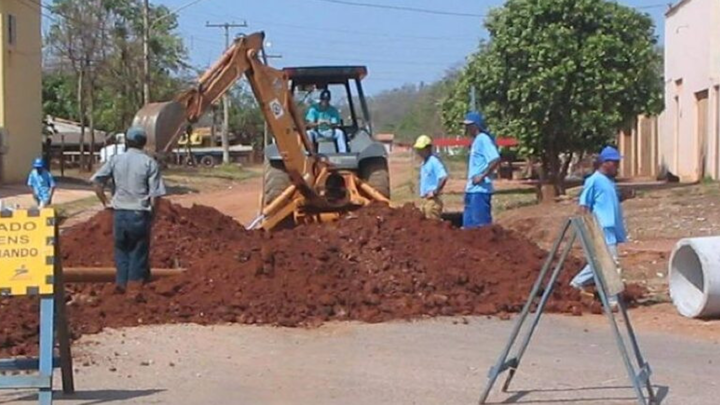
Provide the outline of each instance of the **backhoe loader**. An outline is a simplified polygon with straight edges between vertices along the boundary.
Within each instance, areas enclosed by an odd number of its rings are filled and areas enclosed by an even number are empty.
[[[147,149],[160,160],[171,151],[180,136],[195,122],[241,77],[246,77],[267,123],[274,142],[270,154],[281,158],[281,164],[273,164],[274,178],[279,178],[277,170],[281,170],[287,180],[286,187],[264,200],[262,212],[253,226],[271,231],[280,225],[319,222],[335,219],[344,213],[376,201],[388,203],[389,190],[379,191],[367,183],[369,178],[376,184],[389,184],[387,177],[387,164],[384,153],[377,157],[377,152],[370,153],[372,158],[383,158],[379,165],[375,159],[371,172],[363,179],[359,174],[357,165],[342,165],[343,157],[320,154],[307,135],[305,124],[290,88],[290,71],[281,71],[268,66],[264,61],[263,55],[264,33],[260,32],[238,38],[214,65],[200,77],[197,85],[176,97],[173,101],[147,104],[135,116],[132,124],[144,127],[148,135]]]

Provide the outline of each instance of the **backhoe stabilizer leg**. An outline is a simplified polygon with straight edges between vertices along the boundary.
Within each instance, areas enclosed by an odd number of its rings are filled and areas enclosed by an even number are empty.
[[[274,212],[270,214],[265,216],[260,226],[267,231],[271,231],[279,224],[288,217],[292,215],[296,211],[303,200],[302,198],[298,199],[291,200],[285,205],[280,208]]]
[[[357,181],[361,190],[366,194],[373,200],[390,204],[390,200],[377,190],[368,184],[362,181]]]

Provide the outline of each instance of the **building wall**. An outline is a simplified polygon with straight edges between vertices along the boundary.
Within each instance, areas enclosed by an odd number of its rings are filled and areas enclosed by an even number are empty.
[[[41,34],[41,18],[39,10],[20,0],[0,0],[0,128],[2,128],[0,155],[0,182],[15,182],[24,180],[33,158],[41,154],[42,135],[41,72],[42,43]],[[15,43],[10,44],[10,16],[14,17],[16,29],[14,37]]]
[[[712,26],[714,30],[711,35],[711,76],[712,86],[710,90],[710,121],[709,126],[710,130],[710,141],[708,145],[711,157],[711,174],[714,179],[720,179],[720,0],[715,0],[712,12]]]
[[[720,88],[715,87],[720,85],[720,33],[720,0],[683,0],[667,13],[665,27],[665,108],[660,120],[658,148],[660,171],[668,170],[679,176],[682,181],[696,181],[706,176],[719,178],[720,158],[718,152],[720,129],[718,122],[720,118]],[[708,112],[700,117],[704,102]],[[707,91],[707,101],[701,100]],[[701,132],[703,128],[707,129],[704,136]]]
[[[658,176],[658,155],[657,151],[658,137],[658,128],[657,117],[640,116],[626,128],[618,133],[617,145],[623,157],[620,168],[620,177],[653,178]]]

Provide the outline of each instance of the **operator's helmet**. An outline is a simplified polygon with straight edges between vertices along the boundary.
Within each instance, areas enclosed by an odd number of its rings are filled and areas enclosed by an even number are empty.
[[[331,94],[329,90],[327,89],[325,89],[321,91],[320,96],[320,100],[323,101],[330,101],[331,99]]]

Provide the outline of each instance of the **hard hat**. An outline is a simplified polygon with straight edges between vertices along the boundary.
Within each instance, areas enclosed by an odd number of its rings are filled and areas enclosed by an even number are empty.
[[[428,136],[423,134],[418,137],[415,142],[413,147],[416,149],[423,149],[427,147],[432,145],[432,141],[431,137]]]
[[[32,167],[35,168],[43,168],[45,167],[44,162],[42,158],[36,158],[33,160],[33,164]]]
[[[320,100],[325,100],[330,101],[331,99],[331,94],[329,90],[327,89],[325,89],[321,91],[320,96]]]
[[[599,158],[600,162],[615,161],[620,161],[622,157],[617,149],[611,146],[607,146],[600,152]]]
[[[147,140],[147,136],[145,130],[141,127],[136,126],[129,128],[126,134],[126,139],[132,142],[139,142]]]
[[[480,129],[486,129],[485,117],[480,113],[476,111],[472,111],[467,113],[463,121],[462,121],[466,126],[471,124],[475,125]]]

